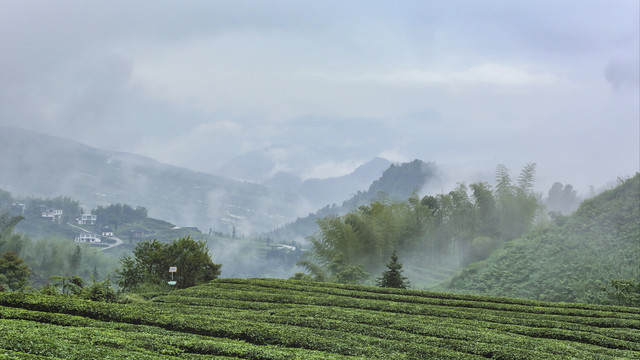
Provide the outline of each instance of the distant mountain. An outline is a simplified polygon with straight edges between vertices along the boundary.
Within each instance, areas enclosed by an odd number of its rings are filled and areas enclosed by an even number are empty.
[[[295,148],[286,144],[276,144],[259,150],[247,152],[230,160],[216,172],[218,175],[242,181],[248,181],[262,184],[271,188],[301,195],[313,210],[332,204],[339,204],[360,191],[365,191],[374,180],[378,179],[381,175],[392,163],[388,160],[377,157],[361,165],[349,174],[322,178],[310,178],[303,181],[300,175],[314,167],[313,160],[324,161],[322,156],[310,150]],[[300,159],[306,159],[302,164]]]
[[[88,208],[115,203],[124,203],[148,208],[150,216],[163,219],[182,226],[197,226],[206,231],[210,228],[226,231],[234,226],[242,233],[266,231],[283,224],[310,210],[300,196],[252,183],[242,182],[160,163],[149,158],[126,153],[105,151],[68,140],[19,129],[0,127],[0,188],[18,196],[30,196],[45,197],[68,196],[79,201]]]
[[[372,182],[380,178],[384,171],[392,165],[391,161],[377,157],[357,168],[352,173],[342,176],[323,179],[307,179],[299,187],[298,192],[315,208],[333,204],[339,204],[346,199],[348,199],[358,192],[368,189]]]
[[[429,183],[440,182],[439,170],[434,163],[426,163],[417,159],[413,161],[397,165],[393,164],[376,180],[369,186],[367,191],[359,191],[339,206],[334,203],[304,217],[266,234],[268,236],[272,236],[280,241],[302,241],[307,236],[311,235],[317,230],[316,219],[330,215],[342,215],[361,205],[368,204],[383,195],[392,200],[407,200],[414,192],[418,192]],[[369,167],[364,167],[362,171],[368,171]]]
[[[569,216],[556,215],[553,225],[530,232],[521,238],[507,243],[497,250],[486,260],[472,264],[451,280],[448,286],[449,290],[551,301],[601,303],[604,293],[600,289],[609,285],[611,280],[632,280],[637,282],[640,277],[640,173],[616,187],[582,203],[577,210]],[[640,306],[640,299],[636,298],[636,306]]]
[[[273,188],[288,192],[298,192],[300,187],[303,182],[300,177],[290,173],[289,172],[279,171],[274,176],[267,180],[262,183],[262,185]]]
[[[248,181],[256,183],[260,183],[270,178],[274,171],[276,164],[275,162],[268,153],[262,150],[255,150],[236,157],[224,164],[215,174],[240,181]]]

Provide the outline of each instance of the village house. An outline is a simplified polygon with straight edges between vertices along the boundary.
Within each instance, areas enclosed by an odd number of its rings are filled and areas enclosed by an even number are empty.
[[[106,226],[102,228],[102,232],[101,232],[103,236],[109,237],[113,237],[114,236],[114,232],[113,231],[110,227]]]
[[[59,223],[62,221],[63,210],[59,209],[47,209],[42,211],[42,218],[50,222]]]
[[[99,238],[97,234],[85,233],[84,233],[77,235],[75,238],[75,242],[80,243],[101,243],[101,239]]]
[[[95,225],[95,224],[97,220],[97,215],[91,214],[83,214],[80,216],[81,217],[77,219],[78,225]]]

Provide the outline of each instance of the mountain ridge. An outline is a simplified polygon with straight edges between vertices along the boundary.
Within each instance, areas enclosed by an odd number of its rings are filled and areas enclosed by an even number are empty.
[[[358,206],[367,204],[377,199],[381,196],[393,200],[405,200],[428,184],[441,180],[440,170],[433,161],[427,163],[416,159],[412,161],[399,164],[392,164],[378,179],[371,183],[366,191],[359,191],[348,199],[343,201],[341,205],[332,204],[324,207],[313,213],[309,213],[307,216],[298,218],[294,221],[272,231],[267,234],[285,241],[302,241],[306,237],[313,234],[318,228],[316,223],[317,219],[331,215],[343,215]]]
[[[128,153],[103,150],[74,141],[17,128],[0,127],[0,152],[6,156],[0,164],[0,188],[19,196],[35,196],[44,197],[69,196],[79,201],[87,208],[117,203],[125,203],[146,207],[152,216],[178,224],[226,231],[235,225],[239,231],[248,232],[269,230],[298,216],[301,210],[308,211],[308,206],[300,196],[283,192],[256,184],[238,181],[211,174],[202,173],[162,163],[147,157]]]

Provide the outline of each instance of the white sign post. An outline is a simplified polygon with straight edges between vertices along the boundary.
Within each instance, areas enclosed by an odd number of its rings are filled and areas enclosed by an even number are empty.
[[[167,283],[170,285],[176,285],[176,281],[173,280],[173,275],[176,271],[177,273],[177,267],[171,267],[170,266],[169,271],[171,274],[172,279]]]

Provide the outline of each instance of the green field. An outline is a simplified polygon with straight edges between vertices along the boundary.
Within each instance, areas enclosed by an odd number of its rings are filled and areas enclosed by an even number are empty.
[[[102,303],[57,296],[23,293],[0,293],[0,358],[141,359],[181,358],[202,359],[415,359],[449,358],[544,359],[562,358],[591,359],[640,359],[640,308],[542,302],[538,301],[361,286],[265,279],[219,279],[204,285],[170,292],[143,303],[123,304]]]

